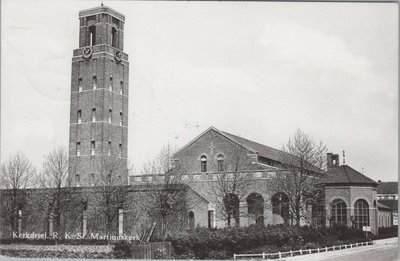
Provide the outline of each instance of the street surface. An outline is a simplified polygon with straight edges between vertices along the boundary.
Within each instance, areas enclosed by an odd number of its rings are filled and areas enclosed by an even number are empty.
[[[369,246],[365,246],[343,250],[331,251],[323,253],[309,254],[308,255],[292,257],[280,259],[280,260],[291,261],[298,261],[302,260],[313,261],[364,261],[395,261],[400,260],[398,256],[398,237],[394,238],[380,240],[376,240],[374,245]]]

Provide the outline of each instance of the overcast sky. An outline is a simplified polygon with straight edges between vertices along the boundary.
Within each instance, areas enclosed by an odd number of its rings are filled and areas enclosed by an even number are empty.
[[[333,154],[346,150],[346,163],[376,180],[388,181],[397,180],[398,160],[398,5],[393,3],[312,3],[224,2],[155,2],[105,1],[104,4],[126,15],[124,51],[129,54],[130,76],[128,155],[139,173],[143,163],[156,155],[165,143],[180,148],[210,126],[280,149],[298,127],[317,140],[322,140]],[[24,151],[37,168],[41,168],[45,155],[57,144],[68,146],[72,50],[78,48],[78,11],[100,5],[100,1],[1,1],[1,2],[1,151],[2,161],[17,150]]]

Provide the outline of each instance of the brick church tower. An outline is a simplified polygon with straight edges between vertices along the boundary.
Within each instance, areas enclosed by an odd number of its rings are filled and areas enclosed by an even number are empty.
[[[125,16],[106,6],[79,11],[79,48],[73,51],[72,66],[69,149],[70,167],[70,178],[75,186],[95,186],[104,168],[103,162],[118,162],[124,172],[121,178],[122,184],[127,184],[127,144],[128,122],[128,78],[129,70],[128,55],[123,52],[124,28]]]

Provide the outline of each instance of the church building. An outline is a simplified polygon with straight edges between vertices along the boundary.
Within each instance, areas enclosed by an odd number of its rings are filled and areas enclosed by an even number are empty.
[[[232,211],[232,221],[230,225],[248,226],[254,224],[270,225],[284,223],[293,223],[293,217],[290,210],[288,196],[270,186],[274,178],[285,171],[287,153],[233,134],[210,127],[176,152],[172,157],[172,164],[184,170],[182,180],[208,202],[208,211],[193,209],[187,214],[193,221],[193,226],[226,227],[228,223],[226,214],[221,207],[226,201],[217,197],[226,196],[218,191],[227,188],[226,184],[221,184],[220,176],[235,178],[234,173],[238,172],[251,174],[252,178],[245,184],[247,188],[242,188],[235,196],[237,209]],[[347,165],[340,165],[338,154],[327,153],[327,171],[309,167],[313,173],[319,173],[321,177],[318,183],[323,189],[323,206],[304,205],[305,217],[309,216],[309,221],[300,221],[303,225],[311,223],[316,226],[326,226],[343,225],[361,229],[365,226],[370,227],[372,233],[378,233],[378,215],[386,210],[380,208],[377,199],[377,183],[351,167]],[[131,185],[145,183],[150,175],[143,176],[130,176]],[[319,215],[323,213],[322,221]]]

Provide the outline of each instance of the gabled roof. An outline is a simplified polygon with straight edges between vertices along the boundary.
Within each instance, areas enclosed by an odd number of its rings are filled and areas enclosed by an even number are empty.
[[[378,182],[378,194],[398,194],[398,182]]]
[[[341,165],[343,166],[334,167],[328,170],[327,174],[325,176],[320,182],[320,183],[327,184],[353,184],[370,185],[377,186],[378,184],[373,180],[367,177],[366,176],[347,165]]]
[[[226,133],[219,130],[212,126],[211,126],[184,146],[172,155],[172,158],[175,158],[175,156],[188,147],[205,134],[211,130],[215,131],[216,132],[230,140],[242,146],[250,151],[254,153],[257,153],[257,151],[250,147],[249,147],[245,144],[241,144],[240,142],[228,135]]]
[[[286,152],[255,142],[232,134],[219,130],[212,126],[211,126],[187,144],[172,155],[172,158],[175,158],[175,156],[188,147],[205,134],[211,130],[216,132],[235,143],[243,147],[251,152],[256,154],[261,157],[273,160],[277,162],[282,163],[285,158],[290,157],[291,164],[296,165],[300,165],[300,161],[297,157],[293,156]],[[316,172],[322,172],[322,170],[316,167],[309,163],[308,164],[307,169]]]

